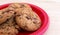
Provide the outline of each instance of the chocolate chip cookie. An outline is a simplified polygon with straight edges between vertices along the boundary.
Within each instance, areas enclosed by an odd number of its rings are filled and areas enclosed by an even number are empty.
[[[39,17],[32,9],[28,4],[22,3],[13,3],[11,4],[6,8],[0,10],[0,35],[15,35],[19,33],[20,28],[27,31],[35,31],[40,28],[41,24],[41,21]]]
[[[9,20],[0,25],[0,35],[14,35],[18,34],[18,30],[15,25],[15,21],[14,23],[13,18],[9,18],[11,19],[7,19]]]
[[[37,14],[32,10],[30,6],[26,4],[27,5],[23,4],[24,6],[23,7],[16,10],[17,14],[16,15],[16,21],[19,26],[20,27],[25,30],[28,31],[33,31],[37,30],[40,26],[41,25],[41,21]]]
[[[7,10],[9,9],[7,8],[0,10],[0,24],[1,24],[6,21],[14,15],[14,11]]]

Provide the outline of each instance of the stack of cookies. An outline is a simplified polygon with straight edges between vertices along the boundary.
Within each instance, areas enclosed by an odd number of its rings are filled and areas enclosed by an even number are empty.
[[[15,35],[19,33],[19,30],[24,29],[22,30],[29,31],[36,31],[39,27],[40,29],[41,23],[41,21],[39,17],[32,9],[28,4],[22,3],[13,3],[11,4],[7,7],[1,10],[0,11],[0,35]]]

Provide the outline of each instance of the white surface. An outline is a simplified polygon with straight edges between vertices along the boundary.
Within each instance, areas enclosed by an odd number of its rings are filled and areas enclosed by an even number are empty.
[[[50,20],[50,24],[49,28],[45,33],[44,35],[60,35],[60,2],[55,2],[49,1],[45,1],[41,0],[43,1],[39,0],[12,0],[14,1],[10,0],[0,0],[0,6],[2,4],[14,2],[26,2],[34,4],[40,7],[46,11],[46,12],[49,16]]]

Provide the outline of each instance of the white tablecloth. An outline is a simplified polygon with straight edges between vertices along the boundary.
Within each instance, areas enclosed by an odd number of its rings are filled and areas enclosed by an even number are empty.
[[[46,35],[60,35],[60,2],[47,1],[43,1],[35,0],[0,0],[0,6],[2,4],[14,2],[26,2],[34,4],[40,7],[45,10],[48,15],[49,15],[50,21],[49,27],[48,30],[43,34]]]

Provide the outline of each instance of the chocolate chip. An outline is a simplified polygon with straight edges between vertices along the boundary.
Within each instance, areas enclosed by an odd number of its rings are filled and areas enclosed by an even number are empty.
[[[22,15],[17,15],[18,17]]]
[[[34,24],[36,24],[36,21],[33,21]]]
[[[9,17],[8,15],[7,17]]]
[[[27,19],[32,19],[30,17],[26,16]]]
[[[13,13],[16,14],[16,12]]]
[[[5,12],[2,12],[3,15]]]
[[[10,28],[6,29],[9,30],[9,29]]]
[[[20,8],[23,8],[24,6],[22,3]]]
[[[7,33],[10,34],[10,33],[11,32]]]
[[[4,32],[0,32],[2,35],[3,33]]]

